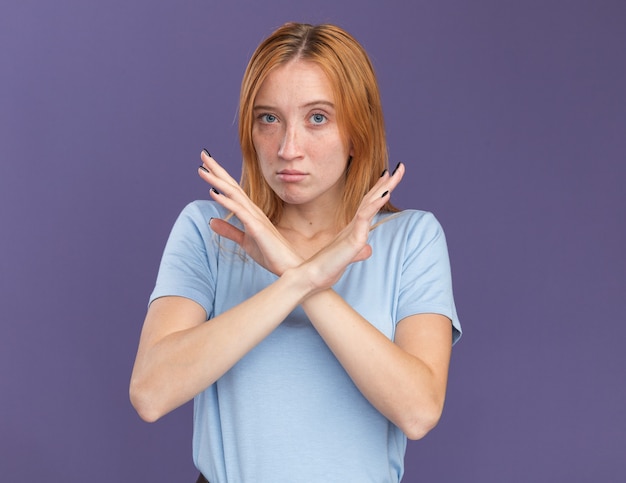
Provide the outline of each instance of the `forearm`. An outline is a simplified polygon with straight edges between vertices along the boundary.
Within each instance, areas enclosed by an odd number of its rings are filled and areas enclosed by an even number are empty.
[[[131,381],[131,401],[143,419],[153,421],[186,402],[211,385],[275,329],[301,301],[308,291],[289,270],[275,282],[242,303],[208,321],[194,326],[172,331],[161,337],[151,337],[147,335],[140,345]],[[151,314],[147,317],[162,318],[168,325],[181,326],[175,321],[165,320],[173,314]]]
[[[366,399],[391,421],[399,427],[412,439],[420,438],[437,423],[441,412],[445,395],[445,382],[441,384],[441,378],[417,355],[411,354],[390,340],[352,308],[334,290],[328,289],[306,299],[302,305],[312,323]]]

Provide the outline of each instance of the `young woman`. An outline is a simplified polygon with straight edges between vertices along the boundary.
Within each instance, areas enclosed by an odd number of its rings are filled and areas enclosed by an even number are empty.
[[[382,111],[376,79],[366,52],[348,33],[333,25],[290,24],[279,28],[255,50],[245,73],[241,89],[239,129],[243,158],[242,183],[237,183],[205,149],[201,154],[200,176],[211,186],[210,201],[193,202],[183,210],[168,239],[141,336],[130,388],[131,400],[143,420],[154,421],[194,397],[194,463],[209,482],[398,482],[402,477],[406,439],[422,438],[439,420],[444,402],[451,347],[461,334],[454,304],[446,244],[442,229],[431,214],[415,210],[399,211],[390,204],[390,197],[406,171],[402,163],[389,173]]]

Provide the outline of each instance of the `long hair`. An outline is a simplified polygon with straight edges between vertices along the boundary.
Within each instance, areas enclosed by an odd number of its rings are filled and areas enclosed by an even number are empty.
[[[382,109],[378,85],[370,59],[361,45],[349,34],[337,26],[326,24],[316,26],[298,23],[288,23],[279,28],[260,44],[250,59],[242,81],[239,110],[239,135],[243,158],[241,186],[254,203],[259,206],[274,224],[281,218],[283,202],[271,189],[262,175],[252,137],[254,100],[263,82],[272,70],[293,60],[298,59],[313,62],[320,66],[332,85],[339,128],[344,141],[350,143],[353,155],[348,164],[342,202],[337,208],[338,224],[345,225],[352,219],[362,199],[379,178],[388,163],[388,157]],[[381,211],[394,212],[398,210],[388,202]]]

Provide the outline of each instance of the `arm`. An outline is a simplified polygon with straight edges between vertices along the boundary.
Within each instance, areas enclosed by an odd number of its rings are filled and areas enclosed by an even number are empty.
[[[249,202],[245,234],[223,220],[213,219],[210,223],[215,232],[229,238],[238,237],[236,241],[256,259],[263,255],[256,242],[271,256],[258,262],[266,266],[271,264],[280,277],[276,282],[237,306],[207,321],[205,309],[193,300],[181,297],[165,296],[152,301],[145,319],[130,383],[130,400],[143,419],[153,421],[192,398],[209,386],[276,328],[301,301],[310,288],[288,270],[302,261],[292,253],[266,217]],[[237,183],[215,162],[211,167],[213,172],[221,170],[219,189],[230,193],[235,198],[244,196]],[[185,239],[173,252],[191,253],[202,244],[202,240]],[[225,204],[233,202],[228,197],[212,194]],[[210,281],[197,285],[202,290],[208,290]],[[191,267],[199,273],[206,271],[203,266],[195,267]]]
[[[312,292],[302,303],[302,307],[314,326],[361,392],[379,411],[400,428],[411,439],[421,438],[436,425],[441,415],[445,397],[452,341],[452,323],[446,316],[435,314],[423,314],[407,316],[397,324],[394,343],[352,308],[346,301],[330,288]],[[327,270],[335,274],[334,264],[346,263],[352,248],[354,254],[359,249],[360,243],[347,243],[359,230],[361,212],[331,244],[300,266],[298,270],[312,272],[301,276],[314,281],[316,287],[330,287],[334,282],[332,278],[317,278]],[[421,264],[422,260],[411,259],[410,264]],[[431,258],[429,252],[422,257]],[[413,284],[419,281],[410,279]]]
[[[410,316],[399,322],[396,331],[395,344],[356,312],[337,294],[329,289],[307,298],[302,305],[310,320],[361,392],[379,411],[400,428],[411,439],[419,439],[437,424],[443,408],[445,396],[452,337],[450,320],[439,314],[423,314]]]
[[[240,359],[268,335],[301,301],[308,288],[301,283],[291,271],[287,271],[277,281],[241,304],[206,322],[204,308],[192,300],[180,297],[163,297],[155,300],[150,306],[144,323],[130,385],[130,396],[132,404],[143,419],[152,422],[189,400],[213,383]]]
[[[408,310],[419,309],[414,303],[425,298],[430,300],[430,308],[434,310],[433,300],[444,301],[449,300],[449,269],[443,233],[437,223],[428,223],[428,228],[419,231],[422,242],[404,258],[403,272],[405,277],[402,303],[407,309],[396,327],[395,342],[391,341],[358,313],[331,288],[307,297],[302,306],[310,320],[361,392],[369,402],[413,439],[422,437],[437,424],[442,412],[445,397],[452,341],[452,323],[447,317],[433,313],[414,314]],[[321,266],[332,265],[333,247],[329,246],[302,266],[319,260]],[[441,298],[432,299],[437,292]],[[454,309],[449,315],[454,316]]]

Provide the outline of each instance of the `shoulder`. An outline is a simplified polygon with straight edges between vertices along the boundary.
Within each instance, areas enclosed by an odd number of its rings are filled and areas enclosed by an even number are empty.
[[[181,212],[180,216],[182,216],[207,222],[212,218],[223,218],[228,215],[228,211],[216,202],[208,200],[196,200],[186,205]]]
[[[375,228],[382,228],[381,232],[384,232],[391,236],[395,236],[400,232],[410,234],[414,236],[419,234],[435,236],[439,233],[443,234],[443,230],[439,222],[433,213],[427,211],[412,209],[409,209],[394,213],[380,213],[374,221]]]
[[[170,232],[168,244],[172,244],[177,241],[200,243],[207,243],[215,236],[210,228],[209,223],[212,218],[223,218],[228,216],[228,211],[214,201],[198,200],[188,204],[181,210]]]
[[[217,203],[209,200],[196,200],[186,205],[179,214],[174,226],[177,229],[191,229],[195,227],[203,233],[208,227],[209,223],[212,218],[225,218],[230,214],[227,210]]]
[[[398,220],[403,223],[413,223],[421,221],[426,221],[436,219],[432,212],[422,210],[414,209],[406,209],[396,212],[382,212],[377,215],[377,221],[381,221],[383,220],[387,221]]]
[[[435,247],[439,250],[446,251],[447,247],[445,234],[441,225],[432,212],[412,209],[393,213],[381,213],[375,221],[370,236],[371,243],[387,246],[389,250],[395,250],[406,255],[410,253],[421,253],[429,247]]]

